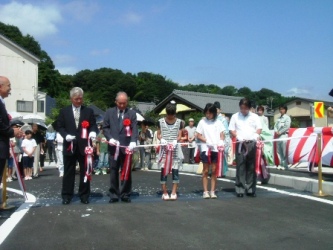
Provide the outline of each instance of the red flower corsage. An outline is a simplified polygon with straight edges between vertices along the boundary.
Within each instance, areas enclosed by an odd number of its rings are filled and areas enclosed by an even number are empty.
[[[88,128],[90,124],[89,123],[89,122],[85,120],[85,122],[84,120],[81,124],[82,128]]]
[[[127,118],[123,120],[123,125],[126,126],[130,126],[131,124],[131,120]]]
[[[126,136],[128,136],[128,137],[132,135],[131,126],[130,128],[131,122],[131,120],[127,118],[123,120],[123,125],[125,126],[126,132]]]
[[[88,133],[87,129],[89,126],[90,125],[88,121],[84,120],[81,124],[82,127],[81,136],[82,139],[87,139],[88,137]]]

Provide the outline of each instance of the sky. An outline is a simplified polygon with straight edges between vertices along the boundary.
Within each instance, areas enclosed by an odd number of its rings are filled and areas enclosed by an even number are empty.
[[[161,1],[155,0],[90,0],[73,1],[55,0],[22,0],[12,1],[0,0],[0,22],[17,26],[24,35],[31,34],[52,59],[57,69],[63,74],[73,74],[86,69],[92,70],[107,67],[135,74],[139,72],[149,72],[159,74],[182,85],[189,84],[215,84],[221,87],[232,85],[237,88],[248,87],[254,91],[266,88],[273,90],[285,96],[295,96],[321,100],[333,101],[328,93],[333,87],[333,1],[329,0],[168,0]]]

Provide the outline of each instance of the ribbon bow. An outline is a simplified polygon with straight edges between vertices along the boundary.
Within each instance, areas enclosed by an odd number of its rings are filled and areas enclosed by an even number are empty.
[[[122,170],[121,171],[121,181],[128,180],[130,175],[132,162],[132,158],[133,150],[132,150],[128,147],[126,147],[125,152],[126,154],[125,159]]]
[[[89,144],[85,149],[85,162],[86,174],[85,172],[84,182],[91,181],[92,178],[90,177],[92,176],[93,164],[93,146],[92,148]]]
[[[166,176],[171,173],[173,161],[173,159],[174,145],[172,143],[168,143],[165,147],[166,151],[166,157],[164,165],[163,174],[165,176]]]
[[[255,171],[257,175],[260,175],[261,173],[261,167],[262,151],[264,146],[264,142],[260,140],[258,140],[256,144],[257,149],[256,150],[256,154],[255,167]]]
[[[224,160],[224,151],[225,147],[223,146],[217,146],[218,153],[218,157],[217,162],[216,169],[215,171],[216,177],[221,177],[223,176]]]

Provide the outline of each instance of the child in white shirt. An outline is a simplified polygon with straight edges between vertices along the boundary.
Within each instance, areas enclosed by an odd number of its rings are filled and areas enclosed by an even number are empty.
[[[37,145],[35,139],[32,139],[32,131],[30,130],[26,130],[25,133],[25,138],[22,142],[21,146],[24,153],[23,154],[22,163],[23,161],[24,172],[25,176],[25,180],[31,180],[32,178],[32,169],[34,162],[34,153],[36,149]]]
[[[196,130],[197,137],[201,144],[201,152],[200,157],[203,163],[203,198],[207,199],[210,198],[216,199],[217,197],[215,193],[216,182],[217,178],[215,173],[218,153],[217,146],[224,146],[224,134],[225,128],[222,122],[217,119],[217,108],[211,103],[207,103],[204,111],[205,117],[199,123]],[[208,177],[209,167],[210,163],[212,167],[211,186],[211,192],[208,191]]]

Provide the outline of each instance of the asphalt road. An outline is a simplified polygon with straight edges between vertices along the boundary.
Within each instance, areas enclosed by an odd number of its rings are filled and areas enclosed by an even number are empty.
[[[93,176],[92,185],[91,203],[87,205],[82,205],[76,196],[72,203],[66,206],[61,204],[60,190],[61,182],[56,169],[46,169],[39,178],[26,182],[28,192],[36,196],[37,201],[28,211],[1,245],[0,249],[144,249],[333,249],[333,226],[332,205],[305,198],[311,198],[311,194],[298,192],[294,190],[271,187],[258,189],[256,198],[236,198],[234,192],[233,180],[225,179],[218,182],[218,200],[202,200],[201,176],[181,175],[178,200],[165,202],[161,200],[159,181],[159,173],[151,171],[139,171],[133,172],[133,190],[132,203],[123,203],[109,204],[107,192],[109,185],[109,176]],[[24,200],[16,194],[9,192],[9,204],[18,207]],[[19,189],[17,182],[13,182],[8,185],[12,188]],[[305,197],[293,196],[297,194]],[[2,223],[6,218],[1,218]],[[327,200],[332,201],[330,196]]]

